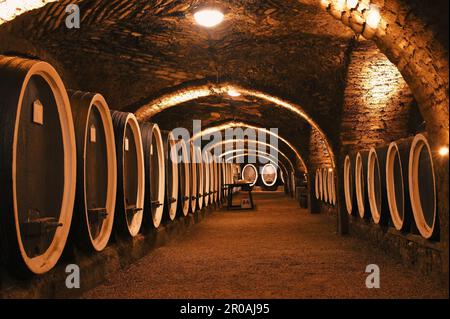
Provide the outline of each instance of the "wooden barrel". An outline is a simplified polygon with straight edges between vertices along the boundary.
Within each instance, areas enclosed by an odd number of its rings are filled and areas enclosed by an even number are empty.
[[[180,139],[177,143],[178,165],[178,171],[179,175],[178,180],[179,182],[178,199],[177,203],[178,207],[178,211],[181,216],[187,216],[189,212],[190,196],[190,169],[189,150],[186,143],[184,139]]]
[[[334,205],[336,204],[336,200],[335,181],[334,170],[330,168],[328,168],[328,174],[327,172],[328,179],[327,177],[328,196],[328,203],[332,205]]]
[[[261,174],[262,181],[265,187],[271,187],[275,185],[277,181],[278,176],[277,169],[274,165],[269,163],[265,165],[262,169]]]
[[[255,185],[258,179],[258,172],[256,167],[252,164],[248,164],[244,166],[242,170],[242,179],[251,183],[252,186]]]
[[[190,175],[191,177],[190,182],[190,186],[191,202],[190,200],[191,212],[193,213],[195,212],[197,207],[198,191],[198,186],[197,188],[198,183],[197,178],[198,180],[198,165],[196,161],[196,149],[193,142],[191,141],[189,145],[190,151],[189,149],[190,155]]]
[[[205,207],[209,206],[210,202],[211,186],[212,188],[211,179],[211,155],[209,152],[205,151],[206,152],[203,152],[204,163],[205,163],[203,167],[204,169],[204,184],[203,199],[204,205]]]
[[[0,56],[0,104],[2,111],[0,118],[0,131],[2,140],[0,146],[0,206],[1,210],[0,225],[2,259],[12,271],[18,274],[42,274],[53,268],[59,259],[65,246],[71,223],[74,204],[76,184],[76,144],[72,114],[66,90],[61,79],[53,67],[45,62]]]
[[[210,193],[211,193],[210,198],[211,196],[211,204],[216,203],[216,176],[215,161],[215,157],[213,156],[211,156],[210,165],[211,184]]]
[[[212,189],[213,193],[213,202],[216,203],[218,202],[218,198],[219,188],[218,189],[219,184],[218,171],[218,165],[217,167],[218,162],[218,158],[215,156],[214,155],[212,159],[213,173],[213,185]]]
[[[145,178],[144,153],[139,125],[134,115],[130,113],[115,111],[111,111],[115,137],[117,166],[117,190],[115,210],[115,229],[119,235],[135,237],[139,232],[142,224],[143,216],[144,199],[146,183]]]
[[[196,160],[198,168],[197,189],[197,209],[199,210],[203,209],[204,200],[203,198],[205,189],[204,188],[204,179],[205,171],[201,148],[198,146],[195,148],[196,152]]]
[[[353,155],[346,155],[344,162],[344,173],[343,171],[344,188],[345,202],[347,213],[350,215],[354,214],[357,210],[356,204],[354,184],[355,180],[354,175],[354,163],[355,163]]]
[[[409,192],[412,209],[414,218],[417,228],[422,236],[427,239],[432,238],[437,232],[436,191],[436,185],[432,152],[426,136],[422,134],[417,134],[412,142],[410,150],[408,170]]]
[[[165,203],[163,213],[163,219],[172,221],[176,218],[179,184],[179,175],[178,168],[177,149],[176,144],[177,142],[171,132],[161,132],[162,139],[164,148],[165,168]]]
[[[391,143],[389,146],[386,157],[386,185],[389,209],[392,222],[394,227],[398,230],[403,231],[408,230],[412,219],[411,212],[411,203],[409,197],[405,195],[409,193],[408,174],[409,154],[412,138],[407,138]]]
[[[76,91],[69,91],[74,122],[77,147],[77,180],[76,199],[72,227],[75,243],[83,249],[90,251],[102,251],[108,243],[113,227],[117,187],[117,165],[114,132],[112,120],[109,108],[102,95]]]
[[[328,201],[328,169],[326,168],[322,168],[322,184],[323,196],[323,200],[326,204]]]
[[[373,148],[370,148],[367,165],[367,189],[369,201],[369,205],[372,219],[375,224],[386,224],[388,219],[388,215],[387,213],[389,209],[387,201],[386,182],[386,176],[385,172],[386,168],[386,163],[387,147],[377,149]]]
[[[227,197],[225,184],[226,186],[227,182],[226,165],[226,164],[224,159],[222,158],[221,162],[222,178],[222,197],[223,201],[226,201]]]
[[[223,191],[222,193],[223,185],[222,167],[223,161],[222,163],[222,159],[218,158],[217,164],[218,184],[218,201],[219,205],[222,203],[223,199]]]
[[[322,169],[319,169],[319,193],[321,202],[323,200],[324,200],[323,182],[323,176]]]
[[[361,218],[367,218],[370,212],[369,201],[366,182],[367,182],[367,172],[368,152],[358,152],[356,157],[355,168],[355,190],[357,203],[358,213]]]
[[[317,200],[320,200],[320,179],[321,173],[320,169],[316,169],[315,176],[315,196]]]
[[[163,216],[166,190],[165,183],[165,165],[164,144],[159,126],[157,124],[144,122],[139,124],[142,136],[142,141],[144,153],[145,173],[146,182],[145,180],[144,221],[145,228],[158,228],[161,222]]]
[[[232,167],[232,163],[227,163],[227,176],[228,184],[232,184],[234,182],[233,177]]]

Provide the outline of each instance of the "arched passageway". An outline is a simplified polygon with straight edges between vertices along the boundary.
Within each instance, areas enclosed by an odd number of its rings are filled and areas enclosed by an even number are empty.
[[[107,279],[100,268],[110,269],[116,284],[96,288],[85,296],[122,296],[131,290],[138,296],[168,295],[171,287],[183,297],[205,297],[206,291],[191,288],[216,275],[214,297],[441,297],[449,292],[440,286],[448,282],[448,168],[449,128],[448,63],[448,1],[362,0],[183,1],[71,0],[51,1],[0,0],[0,131],[5,138],[1,141],[0,208],[5,212],[0,219],[0,273],[11,277],[11,287],[0,287],[0,295],[21,296],[19,277],[25,275],[35,297],[58,285],[59,276],[45,273],[64,274],[65,262],[85,265],[90,284]],[[257,212],[230,213],[226,208],[226,185],[247,182],[237,172],[259,154],[283,173],[280,182],[255,193]],[[386,290],[364,291],[359,276],[368,260],[375,260],[386,272]],[[161,274],[170,259],[169,271],[194,259],[194,263],[175,275],[179,282],[147,273],[149,268]],[[136,279],[158,288],[150,292],[138,284],[126,287],[124,266],[136,267]],[[201,159],[201,151],[215,153],[217,162],[170,162],[173,153],[182,159]],[[151,253],[158,244],[180,233],[180,242]],[[47,153],[60,156],[65,170],[44,159]],[[21,188],[29,184],[40,185],[40,199]],[[206,256],[205,269],[197,263],[198,246]],[[207,13],[208,22],[198,17],[207,6],[218,11]],[[99,233],[106,245],[89,247]],[[243,192],[235,192],[244,209],[247,198]],[[64,185],[70,194],[50,193]],[[193,275],[197,281],[191,280],[194,265],[205,271]],[[44,158],[32,165],[31,153]],[[115,211],[111,212],[112,193],[116,194]],[[68,178],[74,174],[75,154],[77,159],[77,178]],[[63,289],[54,291],[55,296],[70,294]],[[223,279],[211,272],[223,268]],[[33,179],[54,171],[52,178]],[[42,259],[49,267],[35,267]],[[194,226],[187,236],[184,226]],[[216,17],[216,25],[204,26]],[[111,165],[104,170],[99,162]],[[50,245],[52,254],[43,251]],[[325,293],[318,285],[330,288]]]

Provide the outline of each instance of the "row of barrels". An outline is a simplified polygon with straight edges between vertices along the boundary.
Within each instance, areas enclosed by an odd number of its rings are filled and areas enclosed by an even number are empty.
[[[254,186],[258,181],[260,179],[263,186],[270,187],[274,186],[278,180],[278,171],[277,167],[273,164],[269,163],[259,167],[260,171],[258,173],[258,168],[252,164],[247,164],[243,166],[241,176],[242,179],[251,183],[251,186]],[[283,179],[282,174],[280,174],[281,179]],[[282,182],[284,183],[284,179]]]
[[[47,272],[55,266],[69,242],[87,251],[101,251],[106,247],[111,238],[132,238],[141,232],[159,227],[163,220],[174,220],[177,215],[185,215],[222,200],[222,185],[231,181],[231,165],[220,162],[209,153],[202,153],[201,148],[183,140],[175,140],[170,132],[161,131],[157,124],[139,123],[133,114],[110,110],[104,98],[99,94],[67,90],[55,69],[46,62],[12,57],[0,56],[0,206],[2,213],[0,217],[0,261],[15,272],[41,274]]]
[[[391,225],[400,231],[409,232],[416,230],[426,239],[435,238],[438,234],[438,227],[435,178],[432,153],[426,135],[420,133],[416,136],[393,142],[388,146],[377,148],[372,148],[368,151],[347,155],[344,162],[344,183],[345,203],[348,214],[357,214],[362,218],[371,218],[375,224]]]
[[[320,168],[316,170],[315,175],[315,196],[317,200],[322,201],[330,205],[336,205],[337,198],[336,193],[335,175],[333,169],[329,167],[323,167],[325,168]]]

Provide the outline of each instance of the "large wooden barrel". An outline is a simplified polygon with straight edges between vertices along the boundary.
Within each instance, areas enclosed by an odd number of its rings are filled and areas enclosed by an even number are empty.
[[[217,164],[218,184],[218,201],[219,205],[222,203],[223,199],[223,191],[222,193],[223,185],[222,166],[223,163],[221,158],[218,158]]]
[[[187,216],[189,212],[190,196],[190,169],[189,150],[186,143],[184,139],[180,139],[177,143],[178,165],[179,178],[178,179],[179,183],[178,198],[178,211],[181,216]]]
[[[427,239],[432,238],[437,232],[436,191],[436,187],[433,160],[431,149],[426,136],[422,134],[417,134],[412,142],[410,150],[408,170],[409,190],[410,199],[414,218],[417,228],[422,236]]]
[[[367,174],[368,152],[358,152],[356,157],[355,168],[355,187],[356,197],[357,203],[358,213],[361,218],[367,218],[370,213],[369,201],[366,182],[367,182]]]
[[[317,200],[320,200],[320,179],[321,173],[320,169],[316,169],[314,182],[315,186],[315,196]]]
[[[319,186],[319,192],[321,202],[323,199],[324,201],[324,192],[323,187],[324,189],[323,176],[322,169],[319,169],[319,178],[318,182]]]
[[[191,141],[189,145],[190,159],[190,175],[191,177],[190,182],[190,186],[191,202],[190,200],[191,212],[193,213],[195,212],[197,207],[198,193],[198,180],[197,182],[198,176],[198,164],[196,158],[197,157],[196,153],[196,149],[194,143]]]
[[[212,177],[213,185],[212,189],[213,193],[213,203],[217,203],[218,201],[219,186],[218,169],[218,165],[217,167],[218,162],[218,158],[215,156],[214,155],[212,159],[213,173],[213,179]]]
[[[344,188],[345,202],[347,213],[350,215],[354,214],[357,210],[355,197],[355,189],[354,184],[355,180],[354,175],[354,163],[355,163],[353,155],[346,155],[344,162],[344,173],[343,171]]]
[[[144,122],[139,124],[142,136],[142,141],[144,153],[145,173],[146,182],[144,206],[144,224],[146,228],[158,228],[161,222],[163,215],[166,191],[165,182],[165,167],[164,144],[159,126],[157,124]]]
[[[178,161],[177,156],[177,149],[176,144],[177,142],[171,132],[161,132],[163,143],[164,148],[165,168],[165,203],[163,213],[163,218],[173,221],[175,219],[177,211],[177,205],[179,185]]]
[[[336,203],[336,194],[335,181],[334,170],[330,168],[328,168],[328,172],[327,176],[328,176],[327,180],[328,192],[328,203],[332,205],[335,205]]]
[[[243,167],[242,172],[242,179],[251,183],[252,186],[255,185],[258,179],[258,171],[256,167],[252,164],[247,164]]]
[[[204,178],[205,172],[204,163],[202,155],[202,151],[200,147],[198,146],[195,148],[196,152],[196,160],[198,168],[197,189],[197,209],[199,210],[203,209],[204,200],[203,198],[205,189],[204,188]]]
[[[210,167],[211,185],[210,190],[211,204],[215,203],[216,201],[216,176],[215,161],[215,157],[213,156],[211,156],[210,163]]]
[[[322,186],[323,196],[323,200],[326,204],[328,201],[328,169],[326,168],[322,168]]]
[[[373,148],[370,148],[367,165],[367,189],[369,201],[369,205],[372,219],[375,224],[386,224],[388,219],[388,211],[389,209],[387,201],[386,182],[386,176],[385,172],[386,168],[386,163],[387,147],[377,149]]]
[[[411,212],[411,204],[409,196],[405,196],[409,193],[408,174],[409,154],[412,138],[407,138],[391,143],[389,146],[386,157],[386,183],[388,202],[391,219],[394,227],[398,230],[403,231],[408,230],[412,219]]]
[[[272,164],[269,163],[262,167],[261,176],[263,184],[263,185],[267,187],[271,187],[275,185],[277,181],[278,177],[278,171],[276,167]]]
[[[210,202],[211,186],[212,188],[211,177],[211,157],[212,157],[210,153],[204,150],[203,154],[204,166],[203,165],[204,171],[204,184],[203,199],[204,205],[205,207],[209,206]]]
[[[102,251],[108,243],[113,227],[117,187],[117,165],[114,132],[112,120],[109,108],[102,95],[76,91],[69,91],[74,122],[77,147],[77,185],[75,206],[72,227],[75,243],[83,249],[90,251]]]
[[[224,202],[227,198],[226,189],[225,184],[226,186],[227,182],[226,165],[225,160],[223,157],[221,160],[221,164],[222,182],[222,198]]]
[[[53,268],[59,259],[65,246],[71,224],[76,185],[76,144],[72,114],[69,99],[62,80],[52,66],[44,62],[11,57],[0,56],[0,105],[2,113],[0,117],[0,210],[1,258],[11,270],[18,274],[42,274]]]
[[[111,111],[115,137],[117,166],[117,190],[115,210],[115,229],[119,235],[135,237],[139,232],[142,224],[143,216],[144,199],[146,183],[145,178],[144,155],[143,147],[139,125],[134,115],[130,113],[115,111]]]

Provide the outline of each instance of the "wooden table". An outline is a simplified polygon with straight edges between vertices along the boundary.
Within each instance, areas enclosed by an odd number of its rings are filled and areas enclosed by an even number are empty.
[[[252,195],[253,186],[249,183],[234,183],[230,184],[226,184],[224,185],[225,191],[227,198],[227,210],[253,210],[255,207],[253,200]],[[234,188],[237,187],[241,188],[241,191],[248,192],[250,204],[250,207],[246,208],[242,208],[242,206],[240,205],[233,205],[233,188]]]

